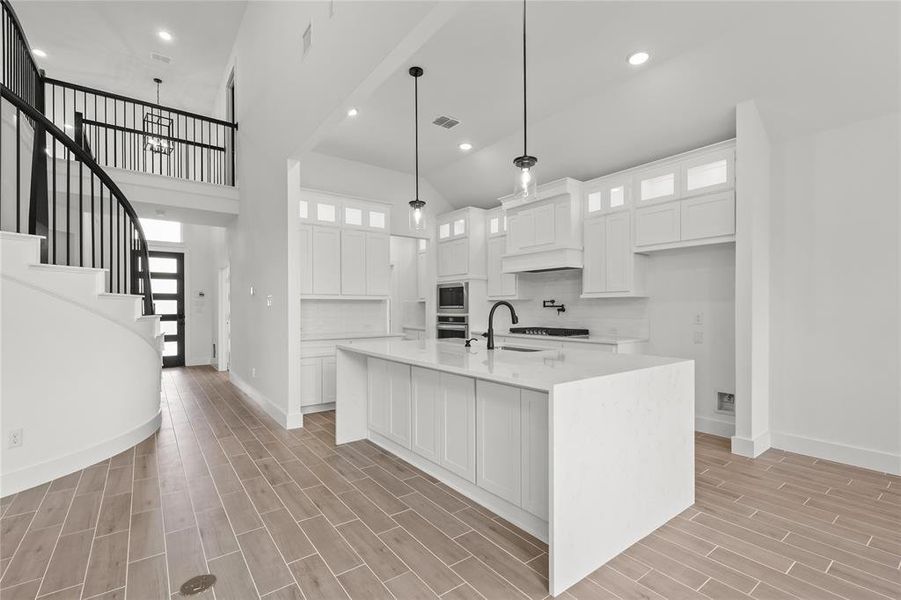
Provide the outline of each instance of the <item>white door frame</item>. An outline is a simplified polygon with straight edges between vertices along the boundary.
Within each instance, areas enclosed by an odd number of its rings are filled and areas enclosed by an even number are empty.
[[[230,278],[230,264],[224,267],[219,269],[218,278],[218,313],[216,367],[218,371],[227,371],[229,367],[230,343],[230,298],[229,294]]]

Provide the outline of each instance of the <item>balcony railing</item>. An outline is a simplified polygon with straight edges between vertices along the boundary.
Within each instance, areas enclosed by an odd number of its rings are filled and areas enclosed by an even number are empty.
[[[105,167],[118,168],[200,182],[223,185],[235,185],[235,149],[237,124],[142,100],[45,77],[44,97],[47,117],[61,129],[65,129],[78,142],[89,149],[97,163]]]

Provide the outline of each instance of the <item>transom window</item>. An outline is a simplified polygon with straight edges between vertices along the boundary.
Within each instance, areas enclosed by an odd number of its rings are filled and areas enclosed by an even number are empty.
[[[167,242],[181,243],[183,241],[182,234],[182,225],[180,222],[141,218],[140,222],[146,238],[150,241]]]

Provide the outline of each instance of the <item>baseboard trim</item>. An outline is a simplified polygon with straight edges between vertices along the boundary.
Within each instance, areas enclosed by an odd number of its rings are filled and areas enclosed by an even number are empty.
[[[45,483],[85,468],[111,457],[138,444],[157,431],[161,424],[161,408],[151,419],[120,435],[85,449],[5,474],[0,477],[0,496],[4,497]]]
[[[302,406],[300,411],[304,414],[307,414],[320,412],[331,411],[336,409],[336,402],[331,402],[329,403],[325,403],[312,405]]]
[[[287,413],[280,407],[232,371],[229,371],[229,378],[230,382],[243,392],[262,408],[268,415],[281,425],[287,429],[294,429],[303,427],[303,415],[301,412],[293,413]]]
[[[731,436],[731,449],[732,453],[751,458],[755,458],[759,456],[764,452],[772,447],[770,433],[767,432],[753,439],[735,435]]]
[[[704,433],[720,437],[731,438],[735,433],[735,426],[734,422],[707,417],[695,416],[695,430]]]
[[[773,447],[787,451],[872,470],[901,476],[901,456],[881,451],[832,442],[781,432],[773,432]]]

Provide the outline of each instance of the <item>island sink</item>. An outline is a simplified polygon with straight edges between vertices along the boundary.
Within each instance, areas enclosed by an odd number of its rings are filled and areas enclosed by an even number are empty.
[[[513,346],[491,350],[432,340],[379,340],[337,346],[336,444],[367,439],[549,544],[549,593],[556,596],[694,503],[694,362],[689,360],[565,349],[545,352],[532,348]]]

